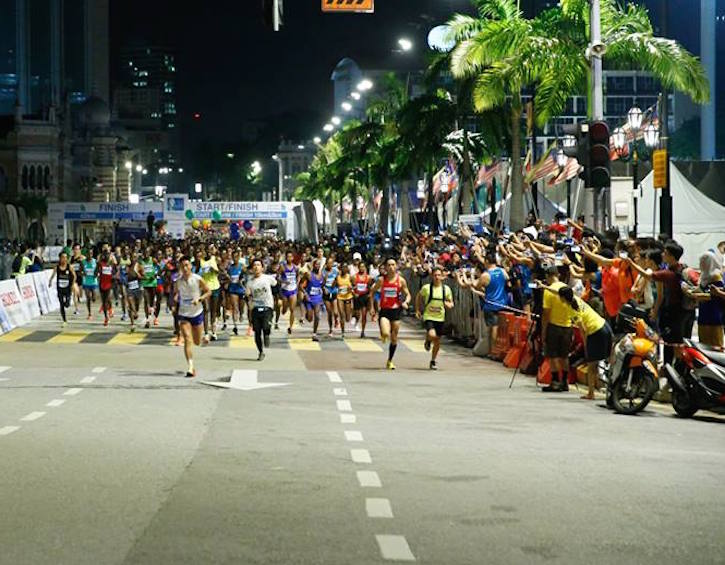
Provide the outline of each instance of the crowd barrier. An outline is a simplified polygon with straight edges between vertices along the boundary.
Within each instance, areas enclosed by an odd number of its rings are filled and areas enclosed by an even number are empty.
[[[52,270],[45,270],[18,276],[14,279],[0,280],[0,334],[6,333],[16,328],[24,325],[36,318],[59,310],[60,306],[55,285],[49,288],[48,284]]]

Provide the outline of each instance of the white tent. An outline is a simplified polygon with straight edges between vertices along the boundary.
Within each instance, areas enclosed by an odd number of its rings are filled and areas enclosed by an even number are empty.
[[[674,164],[670,164],[670,183],[673,202],[673,238],[684,247],[683,261],[696,267],[700,256],[704,251],[716,247],[718,243],[725,240],[725,207],[707,197],[689,182]],[[643,196],[639,201],[639,220],[638,235],[643,236],[655,236],[659,233],[660,205],[660,190],[653,188],[653,172],[642,181]]]

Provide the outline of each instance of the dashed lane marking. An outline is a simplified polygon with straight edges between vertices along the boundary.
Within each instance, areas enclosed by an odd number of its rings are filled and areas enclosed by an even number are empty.
[[[342,413],[344,414],[340,414],[340,422],[343,424],[352,424],[356,423],[356,416],[353,414]]]
[[[327,374],[328,378],[331,383],[342,383],[342,380],[338,373],[333,371],[328,371]]]
[[[46,415],[46,412],[35,411],[37,412],[32,412],[22,418],[21,417],[21,421],[28,422],[34,421],[39,419]]]
[[[366,339],[345,339],[344,342],[349,349],[354,352],[382,352],[383,350],[380,345],[376,342],[372,340]]]
[[[7,371],[12,368],[9,366],[0,366],[0,373],[3,373]]]
[[[48,407],[58,407],[63,405],[66,401],[67,400],[61,399],[55,399],[53,400],[52,400],[45,405]]]
[[[348,396],[347,389],[345,388],[335,388],[334,387],[333,392],[335,396]]]
[[[350,442],[362,442],[364,441],[362,433],[359,431],[346,431],[344,432],[346,440]]]
[[[385,498],[366,498],[366,513],[369,518],[393,518],[392,508],[389,500]]]
[[[368,450],[364,449],[351,449],[350,452],[352,461],[355,463],[363,463],[368,464],[372,463],[371,455]]]
[[[337,409],[342,412],[350,412],[352,411],[351,402],[348,400],[338,400],[337,403]]]
[[[27,336],[31,335],[35,331],[23,329],[16,329],[0,337],[0,342],[15,342]]]
[[[292,350],[305,351],[321,351],[321,348],[319,342],[314,342],[310,339],[294,338],[289,338],[288,342]]]
[[[405,339],[400,341],[410,350],[417,353],[422,353],[426,351],[424,345],[424,340],[417,340]]]
[[[92,369],[92,373],[97,374],[98,374],[102,373],[106,371],[106,367],[96,367]]]
[[[378,543],[383,559],[394,561],[416,561],[404,536],[398,535],[375,535],[376,539]]]
[[[65,395],[63,396],[74,396],[78,394],[84,390],[81,388],[71,388],[63,394]]]
[[[9,435],[20,429],[20,427],[18,426],[7,426],[0,428],[0,436],[4,436]]]
[[[373,471],[357,471],[357,477],[360,487],[367,488],[381,488],[382,484],[377,472]]]
[[[96,377],[92,376],[88,376],[81,379],[80,383],[83,384],[89,384],[93,383],[96,379]]]
[[[108,345],[138,345],[143,342],[146,338],[146,334],[140,333],[132,333],[119,333],[114,336],[108,343]]]
[[[87,331],[71,331],[67,332],[63,332],[51,338],[47,343],[56,344],[72,344],[79,343],[90,335],[91,332]]]

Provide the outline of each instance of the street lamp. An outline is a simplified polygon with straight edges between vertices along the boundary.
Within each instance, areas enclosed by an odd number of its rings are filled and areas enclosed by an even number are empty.
[[[350,112],[352,109],[352,104],[349,102],[346,101],[341,104],[342,109],[346,112]]]
[[[406,38],[400,38],[398,41],[398,45],[399,45],[401,50],[405,52],[407,52],[411,51],[413,47],[413,42]]]
[[[136,167],[136,172],[138,172],[140,173],[144,171],[143,165],[139,164]]]
[[[628,115],[628,123],[636,137],[636,135],[640,128],[642,123],[643,117],[642,111],[639,107],[635,106],[629,110]]]
[[[357,88],[358,91],[363,92],[367,91],[373,88],[373,82],[368,79],[363,79],[358,83]]]
[[[125,164],[125,168],[130,171],[133,169],[133,163],[130,161],[126,161]]]
[[[426,184],[424,180],[418,180],[417,185],[417,192],[416,194],[418,199],[422,200],[426,195]]]
[[[329,133],[330,131],[331,133],[334,129],[334,127],[331,123],[327,123],[323,128],[324,131]]]
[[[317,136],[313,138],[313,142],[317,145],[319,145],[321,143],[322,139],[318,136]]]
[[[335,116],[334,115],[331,119],[331,123],[335,126],[339,126],[341,124],[341,120],[339,117]]]
[[[358,101],[361,99],[361,95],[359,92],[355,91],[353,91],[350,95],[354,100]]]

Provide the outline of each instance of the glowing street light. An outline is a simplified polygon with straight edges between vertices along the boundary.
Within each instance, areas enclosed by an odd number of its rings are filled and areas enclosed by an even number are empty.
[[[139,164],[139,165],[136,166],[136,172],[142,173],[144,170],[143,166]]]
[[[130,171],[133,169],[133,163],[130,161],[126,161],[125,164],[125,168]]]
[[[334,115],[331,119],[332,124],[336,125],[334,126],[338,126],[341,124],[341,120],[339,117],[335,116]]]
[[[147,175],[148,174],[148,170],[144,168],[142,171],[143,176],[144,175]]]
[[[358,101],[361,99],[361,95],[359,92],[353,91],[350,95],[354,100]]]
[[[409,52],[413,47],[413,42],[406,38],[401,38],[398,40],[398,44],[401,50],[405,52]]]
[[[368,79],[364,79],[358,83],[357,88],[358,91],[363,92],[367,91],[373,88],[373,82]]]
[[[327,123],[323,128],[324,131],[327,132],[331,132],[334,130],[334,126],[330,123]]]
[[[322,139],[318,136],[316,136],[315,138],[314,136],[313,142],[318,145],[321,143]]]
[[[305,148],[305,146],[301,144],[297,146],[298,150],[304,150]]]
[[[352,104],[349,102],[346,101],[341,104],[342,109],[346,112],[350,112],[352,109]]]
[[[196,184],[195,182],[195,193],[200,194],[202,191],[202,183],[197,182]]]

